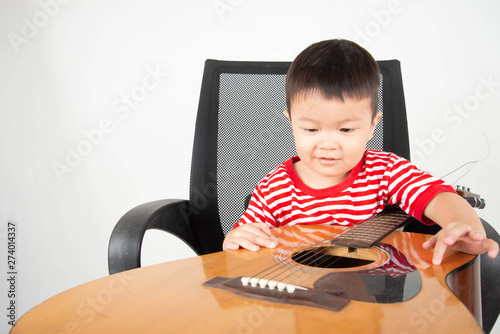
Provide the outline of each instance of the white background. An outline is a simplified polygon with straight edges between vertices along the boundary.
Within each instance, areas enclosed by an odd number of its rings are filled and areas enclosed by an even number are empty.
[[[323,39],[347,38],[358,42],[369,50],[377,60],[398,58],[402,64],[413,159],[420,167],[440,177],[468,162],[482,160],[459,181],[487,199],[487,208],[477,212],[499,230],[497,215],[500,183],[494,172],[499,168],[500,42],[500,2],[491,0],[475,1],[339,1],[191,0],[187,1],[141,0],[60,1],[52,0],[30,1],[1,0],[0,7],[0,220],[1,254],[6,254],[6,229],[8,220],[17,223],[17,317],[51,296],[82,283],[107,275],[107,243],[115,222],[129,209],[144,202],[165,198],[187,198],[193,134],[203,68],[205,59],[290,61],[309,44]],[[190,251],[154,234],[149,236],[147,263],[191,256]],[[468,170],[464,168],[445,179],[452,183]],[[6,280],[2,278],[1,303],[6,304]],[[0,328],[5,332],[10,328],[2,311]],[[6,268],[6,255],[1,255],[1,267]]]

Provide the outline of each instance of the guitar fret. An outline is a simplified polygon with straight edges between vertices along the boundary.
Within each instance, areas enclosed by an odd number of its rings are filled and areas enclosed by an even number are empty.
[[[358,225],[351,228],[336,238],[331,243],[335,245],[349,246],[353,247],[368,248],[373,246],[407,220],[409,217],[405,212],[398,208],[391,207],[386,209],[379,214]]]

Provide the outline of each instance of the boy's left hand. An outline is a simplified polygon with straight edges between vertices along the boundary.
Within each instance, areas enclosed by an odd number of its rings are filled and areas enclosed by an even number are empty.
[[[433,264],[437,265],[441,264],[445,252],[447,248],[471,254],[482,254],[488,251],[488,256],[491,258],[495,258],[499,252],[499,247],[498,243],[491,239],[486,238],[484,232],[478,229],[474,229],[470,225],[462,223],[452,223],[447,225],[435,235],[423,244],[423,248],[429,250],[434,248],[433,260]]]

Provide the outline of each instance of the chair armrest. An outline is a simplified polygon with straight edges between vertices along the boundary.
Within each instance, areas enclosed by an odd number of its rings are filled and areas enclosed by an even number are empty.
[[[178,237],[193,249],[199,255],[202,248],[193,230],[189,221],[189,201],[176,199],[166,199],[142,204],[130,210],[119,220],[114,228],[110,238],[108,252],[108,265],[109,273],[112,274],[127,270],[138,268],[141,266],[141,249],[144,236],[147,230],[152,229],[158,229],[172,234]]]
[[[498,283],[498,280],[500,276],[500,256],[494,259],[488,257],[487,253],[485,253],[480,256],[481,270],[481,288],[482,320],[482,328],[485,333],[490,333],[500,313],[500,287]],[[498,243],[500,243],[500,236],[496,230],[487,222],[485,220],[481,219],[488,238],[495,240]]]

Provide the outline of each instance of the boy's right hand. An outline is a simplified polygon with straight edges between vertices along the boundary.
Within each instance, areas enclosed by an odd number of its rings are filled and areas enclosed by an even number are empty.
[[[250,224],[245,224],[230,231],[226,236],[223,243],[223,250],[235,250],[241,247],[253,251],[258,251],[260,247],[275,248],[279,242],[272,236],[270,227],[264,223],[248,223]]]

